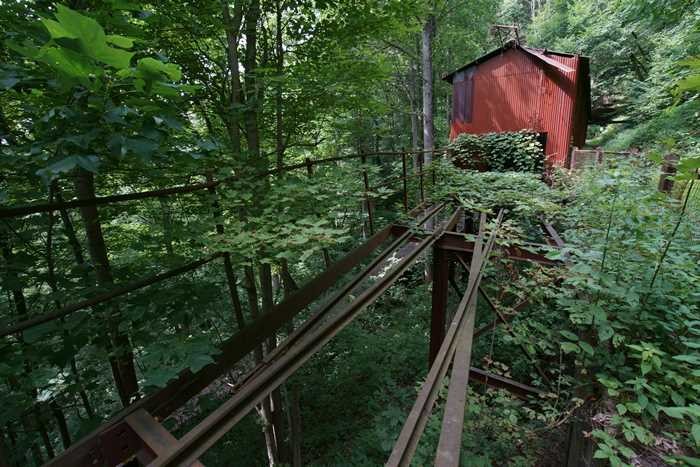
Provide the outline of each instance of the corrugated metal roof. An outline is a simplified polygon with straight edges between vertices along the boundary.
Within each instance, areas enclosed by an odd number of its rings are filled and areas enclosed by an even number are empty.
[[[482,63],[503,52],[509,49],[517,48],[525,51],[533,55],[537,56],[545,62],[556,67],[556,60],[552,60],[547,54],[564,57],[582,57],[581,55],[569,53],[553,51],[546,49],[542,49],[524,46],[521,45],[515,41],[508,41],[503,46],[489,52],[453,71],[442,76],[442,79],[448,82],[452,83],[453,76],[457,73],[464,70],[469,67]],[[574,71],[572,70],[561,70],[567,72]]]

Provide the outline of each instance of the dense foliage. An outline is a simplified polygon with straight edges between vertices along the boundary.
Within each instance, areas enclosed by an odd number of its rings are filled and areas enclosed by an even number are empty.
[[[455,163],[464,168],[501,172],[512,171],[523,172],[542,173],[544,166],[544,150],[536,134],[525,131],[517,132],[491,133],[476,135],[462,133],[449,143],[448,147],[454,156]]]
[[[354,1],[283,0],[201,1],[75,0],[65,1],[0,1],[0,203],[2,208],[156,191],[160,196],[1,218],[0,224],[0,328],[50,313],[149,277],[225,252],[198,268],[0,339],[0,457],[15,465],[41,465],[130,403],[165,386],[183,370],[198,371],[219,355],[219,345],[381,228],[397,220],[406,221],[400,175],[406,165],[409,209],[426,197],[466,208],[470,221],[508,209],[499,241],[566,261],[559,268],[520,263],[496,253],[486,271],[484,287],[511,321],[509,333],[495,326],[474,345],[474,364],[544,390],[542,398],[521,401],[502,391],[470,386],[462,449],[464,465],[561,465],[571,418],[590,420],[595,456],[612,464],[697,463],[700,441],[699,268],[698,167],[699,17],[698,0],[476,0],[372,0]],[[541,180],[542,148],[534,135],[523,133],[461,136],[450,145],[461,163],[442,158],[424,168],[415,152],[402,159],[400,150],[421,148],[424,132],[422,28],[433,21],[432,74],[437,78],[501,44],[488,30],[494,23],[519,23],[521,38],[532,45],[588,54],[592,64],[594,143],[624,149],[636,145],[649,155],[631,164],[605,159],[609,165],[578,174],[551,173],[552,187]],[[303,465],[379,465],[386,460],[425,373],[431,289],[424,279],[431,257],[425,258],[273,395],[283,401],[284,425],[302,427],[301,438],[287,433],[281,443],[300,447]],[[270,411],[265,407],[247,417],[202,459],[205,465],[280,465],[270,437]],[[241,376],[260,359],[252,354],[163,423],[178,437],[232,394]],[[436,79],[433,96],[436,146],[447,147],[451,87]],[[671,150],[681,157],[672,197],[655,193],[661,156]],[[445,395],[441,395],[417,454],[416,464],[431,464]],[[542,220],[554,223],[568,244],[564,250],[542,246]],[[480,300],[476,325],[491,324],[491,310]],[[463,287],[467,276],[457,268],[455,288]],[[526,298],[530,304],[517,314],[511,308]],[[176,195],[162,189],[185,186],[189,189]],[[312,310],[306,309],[291,324],[299,324]],[[451,289],[450,310],[460,297]],[[534,369],[534,362],[547,369],[544,377]]]
[[[656,192],[654,172],[625,162],[614,165],[602,175],[592,172],[585,173],[580,179],[570,213],[564,221],[568,227],[565,233],[574,265],[570,268],[556,299],[556,307],[568,318],[570,328],[560,331],[565,340],[561,349],[588,373],[602,389],[605,401],[594,418],[593,436],[601,443],[595,457],[608,459],[614,465],[656,456],[668,463],[675,458],[697,463],[686,458],[700,445],[700,412],[697,404],[700,387],[698,313],[700,309],[700,219],[696,211]],[[693,205],[698,206],[697,192],[685,196],[695,195]]]

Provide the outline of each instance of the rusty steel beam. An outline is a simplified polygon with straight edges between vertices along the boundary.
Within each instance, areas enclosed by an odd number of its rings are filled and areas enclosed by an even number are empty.
[[[443,380],[456,350],[458,331],[463,328],[469,318],[467,311],[468,305],[476,295],[476,287],[483,273],[483,267],[480,267],[474,278],[473,286],[468,289],[458,306],[442,345],[425,381],[421,387],[419,394],[395,444],[390,457],[386,464],[388,467],[406,466],[410,465],[411,460],[431,412]],[[487,254],[491,251],[495,238],[495,230],[482,253]],[[479,261],[481,254],[477,252],[473,261]],[[500,223],[503,213],[501,209],[498,218]]]
[[[222,179],[201,183],[116,195],[97,197],[85,199],[46,203],[40,203],[4,208],[0,208],[0,219],[24,216],[38,213],[89,206],[96,206],[131,201],[155,198],[196,192],[216,187],[220,185],[242,180],[245,178],[239,175],[233,175]],[[341,156],[329,157],[310,161],[312,166],[333,162],[361,158],[364,154],[352,154]],[[284,166],[281,171],[285,172],[305,168],[310,164],[306,161],[302,163]],[[373,153],[365,153],[364,156],[401,156],[403,152],[375,152]],[[278,169],[272,169],[255,175],[251,178],[267,177],[279,173]],[[408,151],[408,153],[415,153],[424,151]]]
[[[478,368],[471,367],[469,371],[469,377],[470,381],[474,381],[494,387],[503,389],[513,394],[522,399],[526,399],[535,396],[539,396],[545,393],[543,390],[524,384],[503,376],[494,374]]]
[[[177,443],[177,439],[150,415],[145,410],[140,409],[126,417],[125,421],[135,433],[143,442],[148,453],[141,453],[138,455],[139,461],[143,464],[150,462],[159,456],[166,455],[170,450]],[[188,466],[190,467],[205,467],[202,463],[197,460]]]
[[[432,365],[444,338],[447,312],[448,293],[449,283],[449,252],[434,246],[433,251],[433,284],[432,289],[431,312],[430,338],[429,345],[429,365]],[[444,227],[444,231],[449,231],[453,229],[464,211],[460,207],[456,213]]]
[[[446,321],[448,296],[449,262],[449,255],[447,251],[441,248],[433,247],[433,262],[432,273],[433,277],[432,288],[431,311],[430,334],[428,360],[429,366],[433,363],[440,349],[444,338]]]
[[[196,269],[224,255],[221,251],[207,258],[189,263],[180,267],[158,274],[121,286],[88,299],[72,304],[63,307],[56,311],[37,316],[0,329],[0,337],[17,333],[40,324],[59,319],[77,311],[92,307],[99,304],[110,301],[116,298],[148,286],[179,275],[183,274]]]
[[[174,452],[153,461],[148,467],[186,465],[199,457],[226,433],[266,396],[281,384],[314,354],[343,329],[365,308],[371,304],[385,291],[411,266],[424,250],[434,244],[442,231],[436,231],[433,235],[423,240],[401,261],[332,318],[322,323],[317,329],[305,333],[292,345],[281,345],[265,358],[264,367],[253,372],[253,377],[247,378],[237,393],[180,439]],[[370,275],[374,268],[365,268],[364,274]]]
[[[523,248],[514,245],[510,246],[499,246],[498,249],[504,252],[509,259],[524,261],[528,261],[548,266],[553,266],[562,264],[560,261],[547,259],[545,255],[538,253],[534,253]],[[438,242],[438,246],[447,250],[459,253],[472,253],[474,248],[474,242],[465,239],[463,234],[446,232]],[[550,247],[544,245],[540,245],[534,244],[529,246],[542,250]]]
[[[474,326],[476,318],[477,302],[477,294],[471,294],[470,299],[467,304],[467,319],[464,325],[457,332],[457,342],[453,359],[447,398],[445,405],[442,423],[442,427],[435,459],[435,465],[439,467],[457,467],[459,463],[465,408],[473,339]],[[481,278],[480,274],[491,250],[502,218],[503,211],[500,212],[496,227],[487,244],[483,243],[486,221],[486,215],[482,212],[479,224],[479,230],[474,247],[475,251],[469,269],[469,276],[467,290],[479,288]]]
[[[392,233],[392,226],[387,226],[373,236],[365,243],[357,247],[326,270],[272,309],[258,320],[248,325],[221,345],[219,353],[212,358],[216,361],[193,374],[188,370],[183,371],[178,377],[164,388],[138,401],[126,408],[100,427],[79,441],[46,465],[65,467],[77,465],[91,465],[103,458],[104,445],[100,441],[103,433],[116,427],[125,430],[125,417],[137,410],[144,409],[158,418],[162,420],[205,388],[263,341],[337,282],[340,277],[355,267],[390,237]],[[376,265],[391,252],[391,245],[369,265]],[[423,218],[434,215],[443,208],[443,203],[432,208]],[[407,233],[404,238],[393,242],[393,246],[400,244],[410,237]],[[343,293],[348,287],[344,287],[336,296]],[[351,283],[356,283],[357,277]]]
[[[547,241],[553,246],[560,248],[564,248],[565,244],[558,232],[555,229],[552,224],[551,224],[543,220],[542,226],[545,231]]]
[[[550,379],[536,361],[536,358],[530,354],[524,344],[518,341],[516,334],[506,318],[500,311],[483,289],[484,288],[479,287],[479,291],[489,306],[506,328],[508,332],[518,344],[518,345],[523,353],[532,363],[538,373],[546,383],[550,383]]]
[[[105,432],[116,429],[126,430],[124,418],[138,409],[144,409],[158,418],[163,419],[206,387],[290,319],[319,297],[341,277],[355,267],[391,236],[391,226],[378,232],[366,242],[356,248],[325,271],[269,311],[258,320],[248,325],[220,346],[221,352],[213,357],[215,361],[194,374],[186,370],[164,388],[141,399],[117,414],[104,424],[83,438],[46,465],[60,467],[70,467],[78,465],[92,465],[96,462],[103,462],[105,446],[101,439]]]
[[[502,322],[501,318],[497,316],[489,323],[484,325],[478,329],[474,333],[474,338],[478,337],[484,333],[498,325]],[[507,322],[513,319],[516,313],[520,311],[531,303],[526,299],[512,307],[512,311],[515,312],[504,316]]]
[[[509,319],[501,312],[482,287],[479,285],[479,292],[485,300],[489,307],[497,317],[497,321],[503,324],[508,332],[518,344],[524,356],[529,359],[542,379],[547,383],[550,383],[550,379],[539,365],[536,360],[528,351],[524,344],[518,342],[517,336],[509,323]],[[462,257],[458,257],[458,261],[464,270],[467,270],[468,266]],[[482,332],[486,328],[482,326],[477,332]],[[528,302],[526,301],[516,306],[516,307],[520,306]],[[479,336],[476,332],[474,337]],[[491,325],[495,325],[494,321]]]
[[[6,208],[0,208],[0,219],[23,216],[37,213],[55,211],[61,209],[69,209],[82,207],[103,205],[138,200],[191,193],[217,187],[217,186],[246,179],[240,175],[234,175],[217,180],[201,183],[124,194],[58,202],[42,203]],[[312,165],[316,165],[345,160],[361,158],[363,154],[352,154],[348,155],[324,158],[310,161]],[[305,162],[297,164],[284,166],[281,171],[285,172],[307,167],[309,163]],[[249,178],[258,178],[270,176],[279,173],[276,168],[255,175]],[[364,156],[372,155],[398,156],[402,153],[386,152],[365,153]]]

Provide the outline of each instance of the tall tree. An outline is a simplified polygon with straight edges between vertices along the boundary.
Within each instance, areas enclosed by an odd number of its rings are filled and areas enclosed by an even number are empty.
[[[430,164],[432,160],[432,150],[435,148],[434,143],[434,122],[433,99],[434,80],[433,77],[433,47],[432,43],[436,28],[436,21],[434,13],[432,11],[428,16],[423,26],[422,33],[421,61],[422,67],[423,134],[423,148],[425,152],[424,158],[426,166]]]

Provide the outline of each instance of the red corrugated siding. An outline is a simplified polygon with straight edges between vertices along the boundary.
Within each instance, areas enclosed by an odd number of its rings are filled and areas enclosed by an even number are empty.
[[[548,56],[576,70],[567,74],[550,66],[543,65],[531,56],[517,49],[507,49],[497,56],[477,65],[474,77],[472,122],[468,123],[457,121],[452,121],[450,139],[464,132],[476,134],[490,132],[513,131],[524,129],[547,133],[547,145],[545,149],[548,162],[552,165],[565,165],[569,147],[573,134],[575,105],[580,95],[576,85],[579,66],[579,56],[569,57],[552,54]],[[581,120],[577,118],[577,126],[581,126]]]

